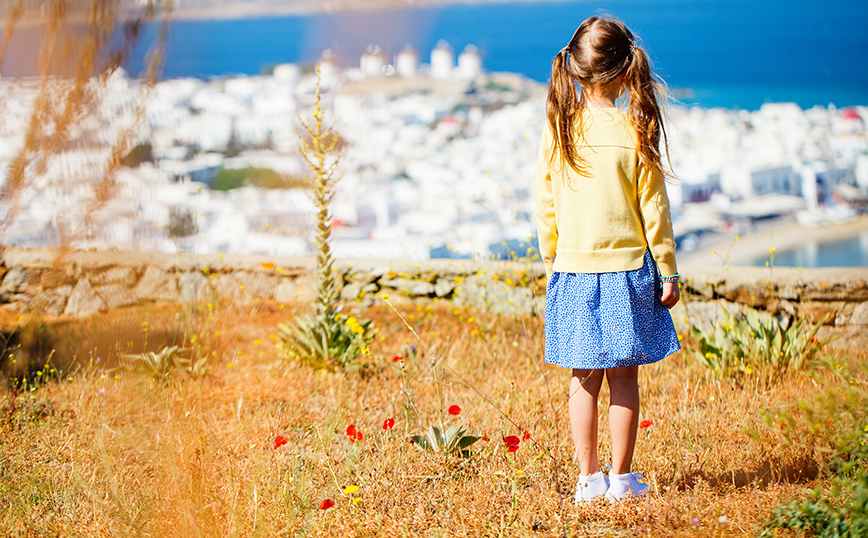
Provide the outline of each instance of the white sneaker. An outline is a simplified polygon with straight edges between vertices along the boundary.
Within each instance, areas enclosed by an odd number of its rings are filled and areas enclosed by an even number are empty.
[[[605,495],[608,500],[613,503],[617,501],[625,500],[630,497],[637,498],[641,496],[646,495],[649,488],[647,484],[638,481],[644,476],[638,472],[630,472],[620,475],[614,474],[610,474],[610,485]]]
[[[609,488],[609,481],[602,471],[599,471],[591,475],[580,475],[577,485],[575,496],[575,504],[580,504],[586,502],[605,496]]]

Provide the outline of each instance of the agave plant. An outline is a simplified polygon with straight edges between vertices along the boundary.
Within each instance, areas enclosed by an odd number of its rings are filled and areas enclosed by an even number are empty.
[[[320,369],[344,368],[351,365],[365,350],[372,341],[377,331],[372,320],[358,320],[352,316],[345,316],[336,309],[327,316],[311,315],[297,318],[290,324],[279,324],[279,336],[288,357],[293,360]]]
[[[423,450],[447,454],[457,453],[464,457],[469,456],[469,447],[482,438],[478,436],[466,435],[466,430],[461,424],[455,424],[444,432],[434,425],[430,427],[426,436],[416,434],[409,436],[416,446]]]
[[[744,317],[737,317],[722,306],[723,318],[708,334],[695,326],[691,326],[691,335],[696,343],[695,352],[699,361],[719,375],[750,374],[755,373],[768,379],[779,378],[786,370],[803,370],[822,347],[835,337],[818,338],[817,333],[828,318],[828,314],[813,325],[806,317],[796,317],[786,328],[777,318],[770,316],[764,321],[754,309],[748,309]]]
[[[193,364],[191,360],[182,356],[186,352],[190,351],[190,348],[182,348],[178,346],[170,346],[162,349],[158,352],[147,352],[136,354],[128,354],[124,357],[131,362],[132,369],[140,370],[147,374],[157,377],[165,377],[175,370],[181,370],[195,377],[201,377],[206,374],[207,357],[202,357]]]

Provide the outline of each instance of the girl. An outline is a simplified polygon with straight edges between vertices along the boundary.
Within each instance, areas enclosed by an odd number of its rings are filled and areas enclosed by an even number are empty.
[[[645,494],[648,486],[638,481],[642,474],[631,472],[639,413],[638,366],[656,362],[680,349],[669,310],[680,300],[673,236],[660,149],[661,136],[667,141],[658,96],[661,87],[651,72],[646,54],[623,23],[609,18],[592,17],[581,23],[569,43],[554,58],[547,98],[547,118],[536,169],[536,208],[540,247],[548,278],[545,320],[545,361],[572,369],[569,403],[571,428],[581,469],[575,499],[577,503],[604,496],[612,501]],[[598,416],[597,401],[604,376],[610,387],[609,416],[613,462],[608,478],[601,472],[597,449]],[[622,93],[627,98],[626,113],[615,105]]]

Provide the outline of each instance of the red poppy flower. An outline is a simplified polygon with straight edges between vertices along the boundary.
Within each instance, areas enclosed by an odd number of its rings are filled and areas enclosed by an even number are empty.
[[[395,423],[395,419],[393,418],[389,418],[384,421],[383,425],[383,429],[385,430],[389,430],[393,428]]]
[[[479,440],[484,441],[486,441],[487,442],[491,440],[487,437],[483,437]]]
[[[355,425],[351,425],[346,428],[346,433],[351,443],[355,443],[357,440],[361,440],[363,436],[361,432],[357,429]]]
[[[396,356],[392,358],[393,362],[400,362],[404,360],[404,357],[400,356]]]
[[[322,510],[326,510],[333,507],[336,503],[332,500],[330,499],[326,499],[324,500],[323,500],[319,507]]]
[[[275,450],[281,446],[282,446],[288,443],[288,439],[282,436],[277,436],[274,441],[274,447],[273,447]]]
[[[456,416],[460,414],[461,412],[461,408],[457,405],[451,405],[448,409],[448,413],[451,415]]]
[[[531,436],[529,432],[527,431],[525,431],[523,435],[522,440],[527,440],[531,438]]]
[[[644,429],[649,427],[653,424],[652,420],[648,419],[641,421],[640,425],[640,428]]]
[[[516,446],[520,444],[520,439],[516,436],[508,436],[504,438],[504,443],[509,446]]]

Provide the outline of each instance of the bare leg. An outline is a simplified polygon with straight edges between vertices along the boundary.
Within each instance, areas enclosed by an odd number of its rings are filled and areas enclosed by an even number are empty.
[[[598,415],[597,402],[604,375],[604,370],[573,369],[570,385],[569,408],[570,420],[573,439],[576,446],[576,454],[580,461],[580,473],[585,476],[593,474],[600,470],[597,448],[598,434]]]
[[[613,463],[612,474],[622,474],[630,472],[636,440],[639,410],[638,366],[631,367],[611,368],[606,370],[606,377],[608,381],[610,392],[610,400],[609,417]]]

